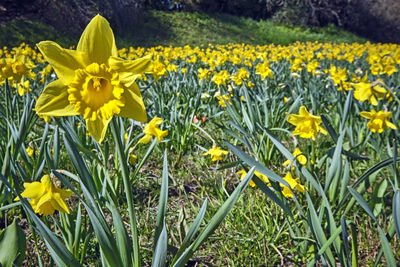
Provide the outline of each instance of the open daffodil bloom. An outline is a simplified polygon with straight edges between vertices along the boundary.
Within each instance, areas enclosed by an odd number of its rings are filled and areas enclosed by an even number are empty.
[[[37,101],[35,109],[39,115],[54,116],[65,116],[82,115],[86,121],[88,131],[99,143],[103,140],[109,123],[114,115],[126,117],[142,122],[147,120],[146,112],[140,91],[135,81],[150,65],[151,55],[134,60],[124,60],[117,57],[117,50],[113,33],[106,19],[99,15],[93,18],[84,31],[75,50],[65,49],[53,42],[49,41],[40,42],[37,46],[41,52],[54,69],[59,79],[49,84],[44,90]]]

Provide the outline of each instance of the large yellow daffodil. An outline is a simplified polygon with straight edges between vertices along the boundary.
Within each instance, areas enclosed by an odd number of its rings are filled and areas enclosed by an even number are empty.
[[[124,60],[118,57],[114,36],[107,20],[99,15],[93,18],[84,31],[80,39],[76,50],[64,49],[54,42],[48,41],[40,42],[37,46],[41,52],[54,69],[59,79],[49,84],[44,90],[37,101],[35,109],[39,115],[54,116],[65,116],[82,115],[86,121],[88,131],[99,143],[103,140],[109,123],[114,115],[131,118],[144,123],[147,119],[143,101],[138,87],[135,81],[150,65],[150,55],[136,60]]]

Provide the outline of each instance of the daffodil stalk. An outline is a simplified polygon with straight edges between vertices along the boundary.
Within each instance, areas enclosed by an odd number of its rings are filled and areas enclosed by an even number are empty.
[[[9,166],[10,158],[10,144],[8,144],[6,150],[4,161],[2,168],[1,174],[5,177],[9,176],[8,175]],[[8,93],[10,89],[9,87],[8,80],[7,78],[5,81],[5,95],[6,109],[5,107],[6,113],[6,118],[9,119],[9,100]],[[8,126],[7,129],[7,140],[10,140],[10,130]],[[2,185],[2,184],[1,180],[0,183],[0,189]]]
[[[131,182],[129,180],[129,172],[127,164],[127,160],[124,151],[123,144],[121,138],[119,128],[115,117],[111,121],[111,129],[116,148],[120,163],[121,168],[121,172],[125,190],[129,216],[132,236],[134,258],[133,260],[134,266],[140,266],[140,262],[139,245],[137,227],[137,223],[135,211],[132,198]]]

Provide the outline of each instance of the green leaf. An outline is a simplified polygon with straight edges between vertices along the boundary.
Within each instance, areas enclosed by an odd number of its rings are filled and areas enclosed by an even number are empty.
[[[319,257],[325,253],[325,252],[329,247],[338,237],[342,231],[341,227],[340,229],[339,227],[334,233],[321,247],[314,258],[307,266],[310,267],[314,266],[316,262],[316,261]]]
[[[127,267],[133,266],[132,265],[132,250],[131,241],[125,227],[119,212],[116,206],[112,200],[110,196],[108,206],[112,212],[112,216],[114,225],[114,229],[116,234],[116,241],[120,257],[121,257],[122,262],[122,266]]]
[[[400,190],[396,190],[393,200],[393,215],[396,232],[398,237],[400,238]]]
[[[329,246],[325,247],[324,246],[324,244],[327,244],[327,240],[325,234],[318,216],[308,192],[306,192],[307,201],[309,209],[309,220],[310,226],[315,237],[317,240],[321,251],[323,247],[324,249],[324,253],[331,266],[335,266],[335,260],[331,250],[330,250]],[[332,240],[331,244],[334,240],[335,240],[337,236]],[[341,234],[339,232],[337,235]]]
[[[257,171],[265,175],[271,180],[276,181],[290,187],[286,181],[278,175],[268,169],[264,166],[258,161],[257,161],[248,155],[240,149],[226,141],[225,142],[225,143],[232,152],[237,155],[240,159],[248,165],[252,167],[253,166],[255,167]]]
[[[162,230],[160,234],[159,235],[155,249],[152,266],[155,267],[161,267],[165,266],[166,262],[167,252],[167,244],[168,238],[166,229],[164,221],[162,225]]]
[[[5,229],[1,231],[0,236],[0,266],[9,267],[17,266],[21,266],[22,263],[25,256],[26,244],[26,240],[25,235],[23,231],[14,218],[14,222]]]
[[[360,184],[372,174],[392,164],[393,164],[394,158],[389,158],[387,159],[382,161],[372,167],[365,172],[351,187],[352,189],[356,189]],[[350,195],[350,191],[347,191],[344,195],[343,199],[336,208],[340,209],[340,207],[348,203],[348,200],[347,200]],[[394,160],[397,162],[400,162],[400,157],[398,157]]]
[[[332,203],[334,200],[337,192],[340,185],[339,180],[341,178],[342,166],[342,156],[341,158],[343,140],[345,132],[343,131],[342,131],[336,143],[336,147],[331,161],[326,179],[325,190],[326,192],[328,189],[328,194],[331,201]],[[331,187],[329,186],[332,185]]]
[[[189,246],[190,242],[192,242],[203,220],[206,210],[208,201],[205,199],[199,212],[191,226],[175,256],[171,264],[172,266],[187,248]]]
[[[353,98],[353,91],[351,90],[347,92],[349,93],[348,94],[346,99],[344,111],[342,115],[342,120],[340,126],[340,130],[341,132],[344,128],[345,123],[347,119],[349,112],[350,112]]]
[[[327,118],[323,115],[321,115],[321,117],[322,121],[330,136],[331,136],[335,143],[337,142],[338,138],[337,134],[336,132]]]
[[[348,189],[353,196],[360,205],[367,213],[377,224],[378,226],[379,236],[382,246],[383,250],[388,266],[395,267],[396,265],[396,261],[393,254],[390,244],[377,219],[370,208],[368,204],[362,196],[354,189],[350,187]]]
[[[196,239],[192,245],[185,250],[185,251],[173,266],[181,266],[183,267],[194,253],[200,246],[215,230],[217,228],[233,207],[236,202],[241,194],[247,187],[255,171],[255,167],[253,166],[238,186],[224,203],[218,210],[212,218],[205,228]]]
[[[158,244],[158,240],[159,236],[164,228],[165,228],[164,224],[166,211],[167,210],[168,192],[168,167],[167,156],[167,152],[165,149],[164,156],[163,168],[162,177],[162,181],[160,193],[160,196],[156,221],[156,226],[154,242],[154,252],[156,248]]]

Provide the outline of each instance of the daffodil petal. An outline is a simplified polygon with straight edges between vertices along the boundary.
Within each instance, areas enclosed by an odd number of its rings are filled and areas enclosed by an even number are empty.
[[[40,182],[34,182],[30,183],[24,183],[25,190],[21,193],[22,197],[27,198],[37,198],[44,194],[44,188]]]
[[[82,51],[87,53],[91,62],[95,62],[99,64],[103,63],[108,64],[109,57],[113,56],[117,56],[117,50],[116,46],[113,32],[108,22],[103,16],[97,15],[90,22],[87,26],[82,34],[77,47],[77,51]]]
[[[60,194],[63,199],[67,198],[73,195],[73,192],[70,190],[65,190],[58,188],[56,188],[56,192]]]
[[[101,143],[103,140],[105,136],[108,125],[112,118],[108,119],[110,120],[106,120],[98,119],[93,121],[91,120],[86,120],[86,122],[87,128],[92,137],[98,142]]]
[[[48,192],[40,198],[40,199],[36,205],[36,209],[35,212],[38,213],[45,215],[49,215],[54,213],[55,208],[51,203],[52,198],[52,194],[49,192]]]
[[[372,116],[371,112],[363,111],[359,113],[361,114],[360,115],[365,118],[369,119],[373,118],[373,114]]]
[[[307,116],[311,114],[307,111],[307,110],[305,106],[301,106],[299,112],[300,115],[303,116]]]
[[[68,84],[75,76],[75,70],[83,68],[90,63],[87,54],[80,51],[65,49],[60,46],[56,43],[51,41],[43,41],[36,45],[45,58],[50,64],[52,66],[58,77],[64,84]]]
[[[52,205],[55,209],[68,214],[70,213],[68,206],[64,199],[62,197],[60,193],[53,193],[53,198],[52,196],[51,203]]]
[[[131,87],[137,78],[143,73],[147,71],[151,64],[151,59],[152,55],[147,55],[147,56],[134,60],[124,60],[120,58],[116,57],[109,57],[109,65],[111,69],[119,73],[119,78],[122,83],[127,87]]]
[[[394,125],[394,124],[389,121],[386,121],[386,125],[391,128],[395,130],[398,128]]]
[[[49,116],[69,116],[78,115],[78,113],[74,110],[74,106],[69,103],[68,97],[67,86],[64,85],[61,80],[56,80],[46,86],[44,90],[37,101],[35,108],[35,111],[39,114]]]
[[[141,94],[139,89],[136,83],[134,83],[130,88],[125,90],[122,96],[125,100],[125,105],[121,109],[120,114],[119,112],[118,116],[130,118],[140,122],[146,122],[147,120],[147,116],[145,108]]]
[[[296,125],[304,121],[304,116],[295,114],[290,114],[287,119],[288,122],[294,125]]]
[[[152,139],[153,136],[149,134],[145,134],[138,142],[139,143],[145,144],[149,143]]]

